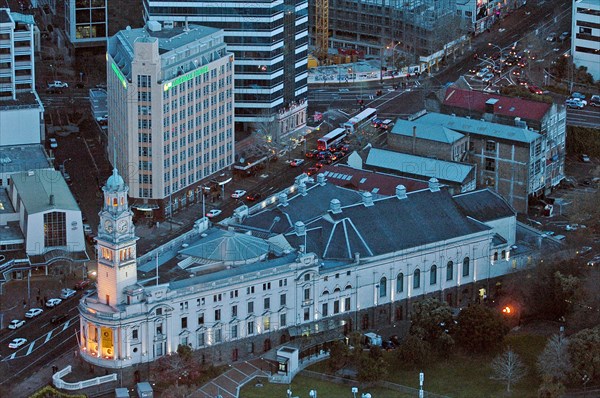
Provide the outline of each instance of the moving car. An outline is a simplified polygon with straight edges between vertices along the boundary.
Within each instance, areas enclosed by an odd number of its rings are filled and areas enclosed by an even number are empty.
[[[546,41],[553,42],[555,42],[557,39],[557,34],[555,32],[551,32],[546,38]]]
[[[76,293],[76,291],[72,289],[64,288],[61,291],[60,299],[67,299],[74,296]]]
[[[230,197],[238,199],[243,197],[246,193],[246,191],[244,190],[237,190],[232,193]]]
[[[581,161],[585,163],[589,163],[591,161],[589,156],[586,154],[582,154],[581,157]]]
[[[537,86],[533,85],[529,85],[531,86],[528,86],[529,91],[532,93],[539,95],[543,94],[543,90]]]
[[[68,84],[59,80],[55,80],[55,81],[48,83],[48,88],[68,88]]]
[[[566,100],[565,105],[570,108],[577,109],[582,109],[585,107],[586,103],[585,104],[582,100],[574,98],[569,98],[571,99]]]
[[[494,79],[495,75],[492,73],[488,73],[482,77],[482,81],[485,82],[490,82]]]
[[[576,254],[580,255],[584,255],[592,251],[592,247],[588,246],[584,246],[576,252],[578,253]]]
[[[13,320],[9,323],[8,328],[11,329],[17,329],[24,325],[25,324],[25,320]]]
[[[90,282],[88,279],[86,279],[81,281],[80,281],[75,284],[74,287],[75,290],[83,290],[89,286]]]
[[[27,343],[27,339],[23,338],[15,338],[9,343],[8,347],[12,349],[16,349],[26,344]]]
[[[40,308],[33,308],[26,312],[25,317],[28,318],[33,318],[41,314],[44,311]]]
[[[565,39],[569,38],[570,34],[569,32],[562,32],[560,36],[559,35],[559,40],[562,41],[567,40]]]
[[[319,168],[315,167],[311,167],[307,170],[306,174],[309,176],[317,174],[319,172]]]
[[[595,266],[600,265],[600,255],[595,255],[592,259],[587,262],[587,265],[590,266]]]
[[[290,164],[291,167],[297,167],[303,164],[304,162],[304,160],[302,159],[294,159]]]
[[[62,302],[62,300],[58,298],[51,298],[53,299],[49,299],[46,303],[46,307],[50,307],[50,308],[54,307],[58,305]]]
[[[578,99],[583,100],[587,97],[583,94],[578,92],[575,92],[571,94],[571,98],[575,98]]]
[[[476,77],[481,78],[483,78],[486,74],[490,73],[490,69],[488,68],[484,68],[477,72]]]
[[[249,201],[255,201],[261,198],[261,194],[257,192],[256,193],[252,193],[247,195],[246,198]]]
[[[215,217],[221,214],[222,212],[221,210],[217,209],[211,209],[206,215],[206,217],[211,218]]]
[[[49,138],[49,144],[50,148],[55,149],[58,147],[58,144],[56,139],[54,138]]]

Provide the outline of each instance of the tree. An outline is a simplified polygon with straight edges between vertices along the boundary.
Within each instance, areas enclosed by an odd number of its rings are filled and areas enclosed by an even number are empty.
[[[454,339],[449,335],[453,332],[454,326],[454,321],[451,309],[446,302],[442,302],[436,298],[429,298],[413,303],[413,310],[411,314],[411,325],[410,334],[419,337],[427,342],[439,352],[446,352],[452,348],[454,344]]]
[[[340,341],[336,341],[331,344],[329,352],[329,356],[328,367],[332,372],[336,372],[345,366],[348,360],[349,350],[348,346]]]
[[[562,382],[566,379],[568,374],[572,369],[569,356],[568,347],[569,342],[568,338],[554,334],[548,341],[544,349],[537,359],[537,368],[542,376],[557,382]]]
[[[361,382],[371,383],[382,379],[386,377],[388,372],[388,367],[387,363],[384,359],[380,347],[372,347],[368,354],[362,353],[357,364],[357,379]]]
[[[508,332],[508,327],[500,314],[497,310],[479,304],[469,306],[461,311],[458,317],[457,331],[455,337],[456,341],[465,349],[470,352],[488,352],[496,349],[500,347],[504,337]]]
[[[592,384],[597,383],[600,379],[600,325],[596,327],[582,330],[570,337],[570,341],[568,349],[572,366],[572,370],[569,376],[569,380],[574,384],[580,385],[583,375],[587,376]]]
[[[515,384],[525,376],[526,372],[525,366],[518,355],[508,346],[508,349],[494,359],[491,365],[493,373],[492,379],[503,381],[506,383],[507,388],[507,392],[511,392],[511,386]]]
[[[408,335],[401,343],[397,350],[397,358],[401,367],[408,368],[416,368],[426,363],[431,358],[432,354],[431,345],[427,342],[418,337],[413,335]]]
[[[562,397],[566,389],[564,385],[560,382],[555,380],[548,376],[543,376],[543,380],[538,390],[538,398],[558,398]]]

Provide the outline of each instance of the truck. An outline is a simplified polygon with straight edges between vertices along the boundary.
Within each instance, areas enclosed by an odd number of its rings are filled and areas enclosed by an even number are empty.
[[[381,336],[377,334],[372,332],[368,332],[368,333],[363,334],[362,341],[363,344],[368,347],[377,346],[381,347],[382,345],[382,338]]]

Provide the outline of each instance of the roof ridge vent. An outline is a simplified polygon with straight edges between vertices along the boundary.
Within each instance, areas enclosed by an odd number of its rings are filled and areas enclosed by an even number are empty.
[[[430,180],[429,178],[429,188],[431,192],[436,192],[440,191],[440,185],[438,179],[434,177],[433,176]]]
[[[288,197],[286,193],[281,193],[279,196],[279,201],[280,205],[284,206],[284,207],[288,205]]]
[[[365,207],[369,207],[374,205],[373,198],[371,192],[363,192],[362,195],[362,201]]]
[[[330,211],[334,214],[338,214],[342,212],[341,206],[341,202],[337,199],[335,198],[330,200]]]
[[[297,236],[304,236],[306,233],[306,228],[305,224],[301,221],[297,221],[294,225],[294,229]]]
[[[322,186],[324,186],[326,183],[326,181],[324,173],[319,173],[317,176],[317,183]]]
[[[407,197],[406,187],[403,185],[400,185],[396,186],[396,195],[398,199],[406,199]]]
[[[307,188],[305,183],[303,182],[301,182],[298,186],[298,193],[303,196],[306,196],[307,194]]]

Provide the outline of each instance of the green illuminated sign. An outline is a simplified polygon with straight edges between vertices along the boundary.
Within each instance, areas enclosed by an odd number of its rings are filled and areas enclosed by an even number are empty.
[[[127,88],[127,80],[116,65],[117,64],[112,63],[111,66],[112,69],[115,73],[118,78],[121,82],[124,88]]]
[[[208,66],[203,66],[203,67],[183,76],[181,76],[170,82],[166,83],[165,83],[163,87],[164,91],[168,91],[171,87],[177,86],[190,80],[196,77],[204,74],[208,72]]]

